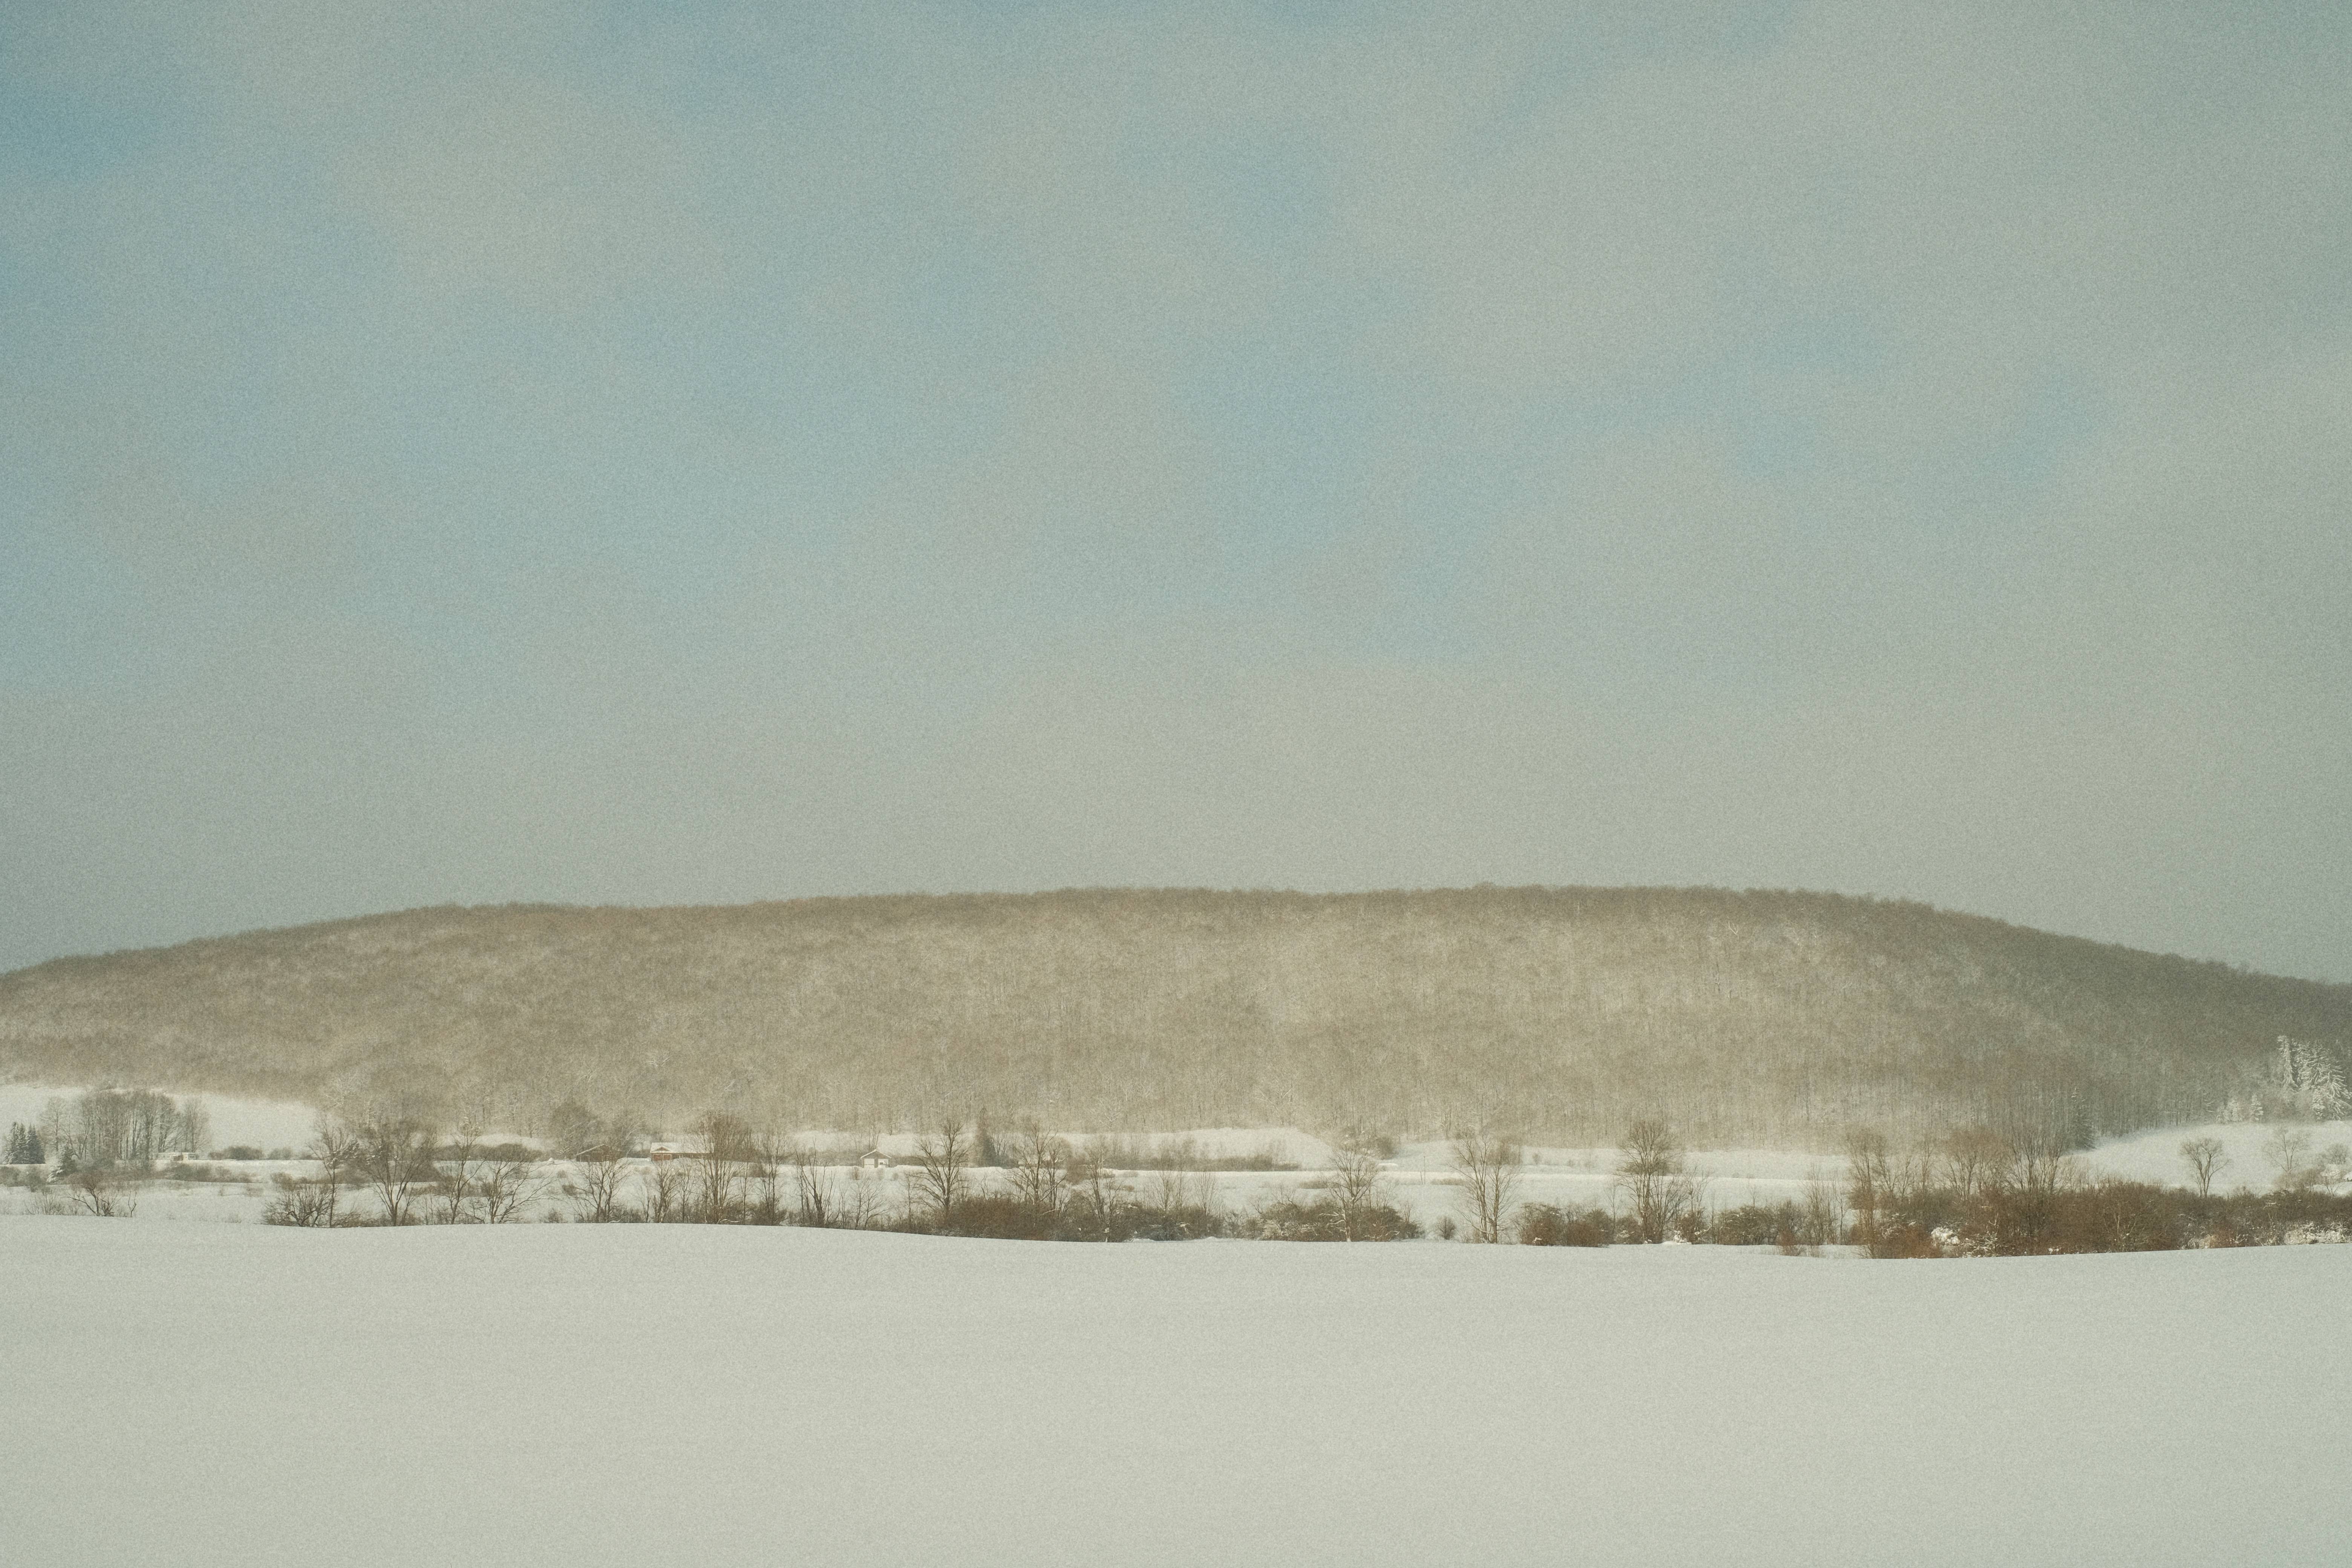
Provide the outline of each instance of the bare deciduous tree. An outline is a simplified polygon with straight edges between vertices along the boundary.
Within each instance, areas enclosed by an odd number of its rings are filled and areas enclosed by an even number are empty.
[[[887,1178],[881,1173],[853,1166],[846,1173],[846,1180],[832,1185],[827,1224],[840,1228],[861,1229],[874,1228],[884,1223],[888,1207]]]
[[[2179,1147],[2179,1154],[2189,1167],[2200,1196],[2210,1196],[2214,1177],[2228,1164],[2228,1156],[2221,1140],[2209,1135],[2184,1141]]]
[[[528,1157],[506,1152],[483,1163],[474,1186],[483,1223],[493,1225],[510,1223],[522,1217],[546,1190],[547,1178],[539,1162]]]
[[[1066,1141],[1049,1135],[1033,1121],[1021,1129],[1012,1142],[1011,1186],[1014,1198],[1024,1206],[1042,1214],[1059,1214],[1065,1201],[1065,1173],[1071,1153]]]
[[[65,1184],[73,1206],[81,1213],[100,1217],[131,1217],[136,1211],[136,1186],[110,1165],[100,1165],[83,1170],[66,1179]]]
[[[796,1139],[790,1142],[783,1152],[793,1173],[793,1223],[806,1227],[830,1227],[842,1223],[841,1184],[833,1168],[823,1162],[822,1154]]]
[[[180,1104],[173,1131],[173,1146],[193,1154],[203,1153],[210,1142],[211,1121],[208,1108],[203,1100],[191,1097]]]
[[[1875,1247],[1881,1213],[1888,1203],[1893,1178],[1888,1144],[1884,1134],[1871,1128],[1850,1129],[1844,1139],[1846,1170],[1844,1197],[1846,1209],[1852,1215],[1854,1239],[1864,1247]]]
[[[442,1224],[459,1224],[466,1218],[466,1205],[474,1194],[475,1168],[480,1158],[479,1131],[472,1126],[461,1127],[439,1152],[436,1163],[441,1178],[440,1189],[434,1196],[433,1210]]]
[[[1990,1127],[1972,1125],[1953,1131],[1941,1141],[1942,1163],[1950,1185],[1965,1199],[1975,1199],[2010,1160],[2012,1152],[2006,1140]]]
[[[1455,1139],[1452,1148],[1453,1169],[1460,1181],[1459,1196],[1468,1220],[1471,1241],[1490,1244],[1501,1242],[1513,1206],[1525,1154],[1515,1139],[1482,1129]]]
[[[686,1173],[679,1160],[657,1154],[640,1174],[642,1204],[646,1218],[654,1223],[668,1223],[678,1219],[686,1196]]]
[[[740,1116],[723,1112],[709,1112],[698,1121],[697,1131],[705,1147],[696,1172],[694,1217],[706,1224],[728,1223],[740,1218],[740,1192],[746,1168],[756,1155],[756,1142],[750,1124]]]
[[[281,1173],[278,1179],[280,1185],[264,1207],[263,1217],[267,1224],[293,1226],[332,1226],[335,1222],[335,1184],[331,1178],[290,1178]]]
[[[1699,1197],[1697,1181],[1686,1172],[1685,1149],[1663,1121],[1643,1118],[1628,1130],[1620,1163],[1616,1170],[1617,1186],[1628,1200],[1633,1223],[1639,1239],[1651,1243],[1663,1242],[1674,1230],[1677,1221],[1695,1208]]]
[[[1064,1169],[1065,1216],[1079,1230],[1097,1240],[1109,1241],[1117,1232],[1129,1207],[1129,1186],[1110,1162],[1110,1144],[1097,1137],[1072,1149]]]
[[[752,1142],[749,1177],[751,1189],[750,1216],[755,1224],[781,1225],[785,1217],[785,1172],[797,1142],[794,1137],[772,1121]]]
[[[1835,1243],[1844,1229],[1844,1214],[1838,1183],[1814,1173],[1809,1176],[1795,1237],[1801,1246],[1816,1247]]]
[[[1329,1180],[1333,1201],[1344,1239],[1352,1242],[1363,1237],[1370,1215],[1384,1204],[1386,1196],[1386,1167],[1379,1141],[1375,1136],[1360,1131],[1351,1132],[1333,1145],[1334,1158]]]
[[[1214,1184],[1205,1173],[1192,1171],[1180,1164],[1170,1163],[1156,1167],[1152,1173],[1148,1189],[1151,1205],[1165,1214],[1175,1215],[1188,1210],[1210,1210],[1214,1193]]]
[[[383,1224],[395,1226],[414,1222],[415,1205],[424,1189],[438,1177],[431,1157],[436,1140],[434,1128],[420,1116],[394,1108],[378,1107],[352,1125],[354,1142],[350,1163],[363,1183],[373,1191],[383,1210]]]
[[[2310,1131],[2305,1128],[2282,1126],[2264,1142],[2263,1152],[2276,1172],[2275,1185],[2281,1191],[2303,1191],[2315,1184],[2319,1173],[2312,1156],[2314,1140]]]
[[[2025,1142],[2015,1152],[2006,1173],[2007,1183],[2013,1190],[2043,1196],[2070,1188],[2085,1179],[2080,1162],[2053,1135]]]
[[[323,1199],[323,1213],[311,1222],[331,1227],[337,1224],[341,1186],[357,1159],[359,1138],[348,1123],[334,1116],[321,1116],[316,1121],[310,1153],[321,1166],[319,1184]]]
[[[581,1205],[579,1218],[587,1223],[610,1223],[622,1218],[622,1189],[627,1167],[625,1148],[615,1140],[583,1148],[575,1157],[574,1166],[578,1185],[573,1191]]]
[[[916,1165],[909,1180],[912,1198],[929,1212],[935,1228],[944,1231],[951,1227],[956,1209],[962,1204],[969,1192],[968,1145],[961,1122],[953,1121],[943,1125],[940,1132],[919,1142]]]

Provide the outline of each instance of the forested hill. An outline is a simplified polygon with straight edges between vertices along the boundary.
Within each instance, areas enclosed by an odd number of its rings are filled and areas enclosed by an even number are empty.
[[[827,899],[708,909],[436,908],[43,964],[0,977],[0,1079],[62,1084],[119,1083],[339,1103],[400,1096],[528,1127],[562,1101],[658,1119],[720,1107],[834,1128],[915,1128],[960,1111],[1076,1131],[1282,1124],[1430,1135],[1483,1118],[1546,1140],[1610,1140],[1632,1115],[1663,1112],[1696,1142],[1825,1144],[1856,1121],[1895,1130],[1976,1121],[2084,1135],[2210,1116],[2223,1098],[2261,1073],[2281,1035],[2332,1042],[2352,1037],[2352,986],[2284,979],[2054,935],[1921,906],[1809,893],[1698,889],[1481,889],[1340,895],[1161,890]]]

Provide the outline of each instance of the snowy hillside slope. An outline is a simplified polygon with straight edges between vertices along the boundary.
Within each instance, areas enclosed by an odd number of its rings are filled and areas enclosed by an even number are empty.
[[[2265,1069],[2281,1035],[2342,1048],[2352,1037],[2352,990],[2076,940],[1913,904],[1798,892],[1537,887],[1341,895],[1106,889],[1030,895],[821,899],[719,909],[431,909],[50,963],[0,977],[0,1082],[126,1085],[311,1104],[422,1096],[446,1116],[528,1131],[568,1100],[601,1116],[678,1121],[712,1109],[795,1125],[916,1131],[951,1115],[1099,1131],[1279,1125],[1429,1138],[1496,1117],[1541,1143],[1608,1143],[1635,1117],[1663,1113],[1701,1147],[1830,1147],[1856,1122],[1895,1132],[1986,1121],[2006,1134],[2083,1144],[2094,1137],[2209,1117]]]
[[[1083,1247],[739,1227],[551,1226],[336,1232],[0,1218],[0,1405],[19,1430],[0,1490],[0,1557],[45,1568],[167,1561],[209,1568],[478,1563],[514,1568],[677,1562],[848,1564],[2312,1564],[2343,1561],[2352,1525],[2339,1436],[2352,1379],[2341,1342],[2352,1248],[2318,1247],[1937,1263],[1791,1258],[1732,1249],[1250,1246]]]

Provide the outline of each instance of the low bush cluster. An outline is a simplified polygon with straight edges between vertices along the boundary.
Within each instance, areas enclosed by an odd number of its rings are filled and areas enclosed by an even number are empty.
[[[1963,1129],[1898,1150],[1874,1131],[1858,1130],[1849,1134],[1844,1202],[1853,1217],[1846,1239],[1875,1257],[1915,1258],[2131,1251],[2343,1239],[2352,1233],[2352,1198],[2324,1191],[2347,1159],[2340,1148],[2313,1158],[2307,1131],[2284,1126],[2270,1142],[2279,1181],[2270,1193],[2213,1193],[2213,1176],[2227,1160],[2218,1141],[2194,1138],[2180,1147],[2194,1189],[2090,1175],[2074,1155],[2045,1142],[2018,1147],[1979,1126]]]
[[[1620,1219],[1597,1206],[1579,1212],[1559,1205],[1527,1204],[1517,1212],[1517,1236],[1521,1244],[1594,1247],[1610,1246],[1619,1238]]]
[[[1908,1258],[2035,1255],[2341,1242],[2352,1237],[2352,1197],[2306,1189],[2211,1195],[2136,1182],[2105,1180],[2037,1190],[1998,1189],[1969,1194],[1944,1188],[1914,1193],[1857,1220],[1851,1239],[1876,1258]]]
[[[1412,1218],[1387,1203],[1370,1203],[1352,1209],[1336,1198],[1307,1202],[1289,1200],[1272,1202],[1256,1212],[1244,1234],[1264,1240],[1296,1241],[1396,1241],[1420,1238],[1423,1231]]]
[[[1042,1205],[1008,1192],[990,1192],[962,1200],[944,1223],[929,1215],[909,1214],[901,1217],[892,1228],[925,1233],[1001,1239],[1084,1242],[1122,1242],[1134,1239],[1176,1241],[1240,1234],[1233,1220],[1202,1205],[1164,1206],[1144,1202]]]

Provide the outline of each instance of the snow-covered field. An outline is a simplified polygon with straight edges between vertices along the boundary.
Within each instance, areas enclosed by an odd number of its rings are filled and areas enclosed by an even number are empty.
[[[909,1564],[2323,1564],[2352,1553],[2352,1493],[2342,1483],[2352,1361],[2342,1352],[2352,1248],[2310,1247],[1918,1264],[1791,1258],[1735,1249],[1183,1245],[1097,1247],[730,1226],[475,1226],[330,1232],[18,1216],[0,1220],[0,1409],[15,1439],[0,1472],[0,1559],[11,1564],[629,1564],[648,1563]]]
[[[2222,1192],[2243,1186],[2258,1192],[2268,1190],[2280,1173],[2265,1145],[2283,1130],[2306,1134],[2314,1156],[2335,1145],[2352,1144],[2352,1121],[2306,1122],[2236,1122],[2156,1130],[2105,1142],[2084,1154],[2085,1163],[2100,1171],[2134,1180],[2179,1186],[2189,1181],[2188,1168],[2179,1150],[2183,1141],[2210,1136],[2223,1144],[2224,1157],[2214,1176],[2214,1191]]]

